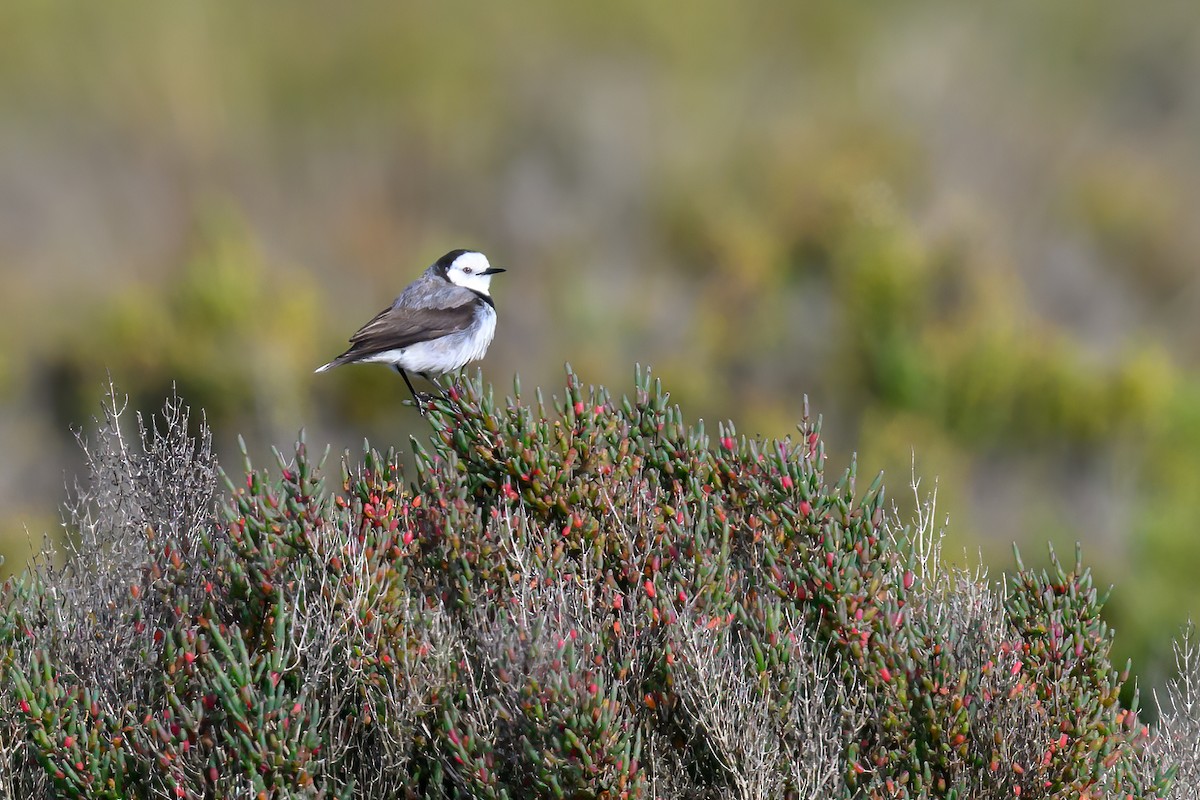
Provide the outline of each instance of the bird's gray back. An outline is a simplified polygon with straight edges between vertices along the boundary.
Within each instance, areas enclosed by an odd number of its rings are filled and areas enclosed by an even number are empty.
[[[459,307],[476,299],[476,294],[469,289],[453,284],[434,274],[432,267],[412,283],[394,300],[393,308],[419,308],[442,309]]]

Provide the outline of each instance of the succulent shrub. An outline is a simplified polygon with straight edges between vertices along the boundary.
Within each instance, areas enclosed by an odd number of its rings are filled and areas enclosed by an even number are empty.
[[[426,405],[431,438],[410,443],[416,466],[407,474],[395,449],[343,460],[339,485],[329,490],[303,440],[273,468],[221,473],[212,455],[209,431],[177,399],[127,437],[115,400],[86,450],[91,476],[66,507],[72,545],[6,584],[0,610],[0,790],[18,797],[671,798],[1166,797],[1173,752],[1116,702],[1125,678],[1108,661],[1112,635],[1099,617],[1102,602],[1082,564],[1016,569],[1003,583],[941,566],[931,512],[900,526],[878,479],[862,490],[853,466],[830,478],[818,420],[804,416],[795,437],[765,441],[688,425],[658,384],[639,371],[633,396],[616,399],[568,371],[566,387],[554,401],[498,398],[476,378],[453,386]]]

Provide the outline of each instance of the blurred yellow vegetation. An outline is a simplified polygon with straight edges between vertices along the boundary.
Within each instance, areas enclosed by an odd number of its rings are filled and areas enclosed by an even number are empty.
[[[98,304],[58,343],[57,358],[42,367],[54,376],[61,425],[77,424],[93,415],[96,389],[110,373],[138,408],[151,408],[163,397],[176,391],[222,425],[239,425],[260,433],[281,433],[280,425],[312,411],[308,392],[301,381],[317,347],[321,320],[316,292],[310,281],[279,266],[269,271],[241,222],[222,211],[201,225],[189,254],[178,270],[159,285],[137,284],[107,303]]]

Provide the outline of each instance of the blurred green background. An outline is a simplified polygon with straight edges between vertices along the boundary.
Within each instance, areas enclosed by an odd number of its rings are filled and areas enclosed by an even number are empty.
[[[526,385],[558,386],[567,360],[589,381],[626,390],[636,361],[653,366],[690,418],[734,419],[743,433],[789,434],[808,393],[840,470],[857,451],[862,473],[883,469],[902,514],[911,509],[913,468],[949,519],[947,554],[1007,569],[1014,540],[1033,562],[1051,541],[1067,554],[1078,539],[1101,584],[1116,584],[1109,608],[1120,651],[1151,684],[1160,681],[1171,636],[1200,609],[1200,269],[1200,24],[1188,2],[838,3],[551,2],[358,4],[221,2],[62,4],[10,0],[0,8],[0,535],[10,572],[58,525],[56,508],[82,460],[69,432],[97,415],[107,373],[141,410],[155,410],[173,389],[205,411],[226,456],[242,433],[259,459],[306,427],[310,443],[342,449],[404,442],[421,428],[398,377],[377,366],[310,374],[427,264],[451,247],[478,247],[511,271],[493,283],[502,320],[483,372],[504,391],[517,371]]]

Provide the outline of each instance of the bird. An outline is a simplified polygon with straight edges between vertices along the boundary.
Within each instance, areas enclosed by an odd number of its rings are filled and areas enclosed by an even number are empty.
[[[409,377],[410,371],[426,378],[457,371],[468,363],[483,358],[495,334],[497,316],[490,288],[491,277],[507,270],[491,266],[484,253],[466,249],[454,249],[439,258],[397,296],[392,304],[377,314],[349,338],[350,348],[314,371],[321,373],[345,364],[358,363],[380,363],[390,366],[402,377],[419,408],[423,396],[416,391]]]

